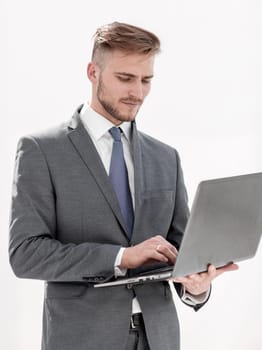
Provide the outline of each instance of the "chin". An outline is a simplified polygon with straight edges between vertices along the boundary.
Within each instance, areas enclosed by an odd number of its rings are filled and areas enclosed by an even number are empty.
[[[130,122],[134,120],[135,120],[136,115],[126,115],[122,114],[114,117],[116,118],[116,119],[122,122]]]
[[[135,120],[136,117],[138,113],[138,111],[134,112],[136,113],[129,114],[126,116],[126,120],[131,121]]]
[[[137,115],[131,115],[133,116],[129,116],[124,120],[127,121],[131,122],[135,120],[136,116]]]

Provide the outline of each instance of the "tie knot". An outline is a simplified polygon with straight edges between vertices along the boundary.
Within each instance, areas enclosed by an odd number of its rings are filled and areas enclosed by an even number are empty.
[[[116,127],[112,127],[109,131],[115,142],[116,141],[121,142],[121,135],[122,131],[121,128]]]

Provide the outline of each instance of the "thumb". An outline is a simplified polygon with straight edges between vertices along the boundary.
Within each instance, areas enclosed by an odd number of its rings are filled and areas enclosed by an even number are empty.
[[[211,280],[213,280],[216,276],[217,278],[217,270],[215,266],[213,265],[209,265],[208,270],[208,274]]]

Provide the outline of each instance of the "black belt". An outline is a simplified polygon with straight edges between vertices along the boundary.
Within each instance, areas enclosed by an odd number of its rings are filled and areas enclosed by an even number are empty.
[[[130,325],[130,329],[134,329],[138,328],[142,326],[144,327],[144,323],[142,313],[135,313],[137,314],[133,314],[131,317]]]

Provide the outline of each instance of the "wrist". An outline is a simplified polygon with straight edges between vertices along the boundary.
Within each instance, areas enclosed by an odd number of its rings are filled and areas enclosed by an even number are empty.
[[[128,264],[129,258],[128,260],[128,255],[130,248],[124,248],[123,251],[121,259],[120,266],[118,266],[122,269],[128,269],[129,267],[129,262]]]
[[[124,252],[125,248],[121,247],[117,255],[114,266],[115,277],[117,278],[118,277],[125,276],[127,271],[126,269],[122,268],[121,269],[121,264],[122,256]]]
[[[210,287],[205,291],[201,293],[197,294],[193,294],[193,293],[189,291],[182,285],[182,290],[181,297],[184,302],[190,304],[201,304],[205,303],[208,299],[210,295],[211,289],[211,287]]]

